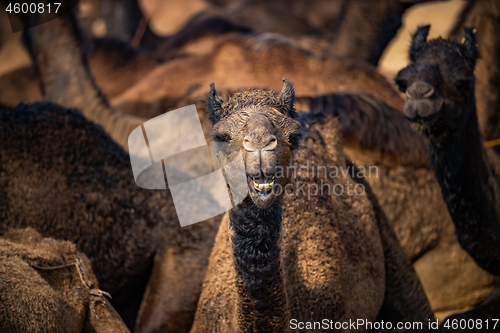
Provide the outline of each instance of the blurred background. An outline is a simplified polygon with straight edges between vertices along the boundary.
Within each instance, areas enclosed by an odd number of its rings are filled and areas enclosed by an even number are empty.
[[[418,25],[429,24],[433,25],[428,37],[433,38],[440,36],[447,36],[465,2],[464,0],[451,0],[447,1],[434,1],[417,4],[409,8],[403,15],[403,24],[396,36],[389,44],[381,57],[378,68],[384,74],[392,78],[398,70],[406,66],[407,62],[407,50],[412,33]],[[229,0],[139,0],[138,2],[144,16],[148,20],[151,30],[159,36],[168,36],[177,32],[194,16],[198,13],[206,10],[215,4],[221,5],[232,2]],[[29,65],[31,62],[27,53],[20,43],[21,33],[12,34],[6,12],[1,9],[0,14],[1,31],[6,31],[0,39],[2,43],[0,47],[0,75],[21,67]],[[80,0],[79,5],[80,15],[86,20],[92,34],[96,37],[105,37],[114,31],[112,27],[107,27],[105,21],[99,17],[99,7],[98,0]]]

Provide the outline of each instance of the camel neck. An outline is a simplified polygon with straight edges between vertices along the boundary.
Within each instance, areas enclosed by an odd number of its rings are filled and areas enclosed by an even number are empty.
[[[31,56],[39,74],[42,85],[42,89],[46,99],[68,108],[78,108],[87,119],[102,125],[108,134],[125,149],[128,145],[128,136],[133,129],[141,124],[144,120],[133,116],[127,115],[111,107],[107,99],[95,82],[89,69],[84,51],[84,42],[74,13],[70,12],[59,18],[30,29],[24,36],[25,41],[30,51]]]
[[[276,202],[267,209],[259,209],[249,200],[247,200],[230,211],[230,225],[233,232],[232,238],[237,276],[237,280],[242,319],[239,324],[241,332],[276,332],[283,331],[286,319],[286,308],[285,295],[282,278],[280,272],[280,255],[279,242],[282,216],[281,202]]]
[[[478,263],[483,268],[494,274],[500,274],[500,234],[499,189],[498,178],[482,144],[482,137],[479,130],[477,118],[474,107],[462,130],[452,134],[430,137],[430,160],[456,228],[459,242]]]

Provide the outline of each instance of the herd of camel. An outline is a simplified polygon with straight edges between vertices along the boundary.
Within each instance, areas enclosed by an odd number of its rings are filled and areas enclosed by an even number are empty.
[[[291,323],[302,323],[297,332],[320,331],[316,323],[328,318],[328,330],[354,330],[341,324],[358,320],[392,323],[392,330],[430,331],[429,323],[439,319],[440,331],[500,331],[494,320],[500,318],[500,102],[500,2],[496,0],[467,0],[448,39],[427,40],[430,25],[415,30],[408,53],[409,65],[398,73],[393,85],[375,68],[387,44],[395,36],[406,8],[425,0],[312,0],[205,0],[211,5],[191,18],[179,32],[166,37],[155,36],[139,12],[137,1],[102,0],[100,5],[107,8],[110,36],[128,39],[93,38],[78,9],[23,32],[23,41],[33,64],[0,76],[0,332],[285,332],[293,330]],[[169,190],[146,190],[135,185],[128,153],[128,134],[150,118],[195,103],[207,141],[232,142],[240,146],[248,180],[248,194],[245,200],[225,214],[181,228]],[[271,188],[299,182],[314,186],[360,184],[367,190],[360,195],[317,193],[313,196],[276,194]],[[308,163],[357,170],[330,178],[275,173],[280,168],[299,167]],[[377,176],[363,177],[362,166],[376,166]],[[467,328],[443,326],[452,319],[468,323]],[[397,323],[419,323],[423,326],[398,327]],[[385,328],[360,326],[355,331]],[[110,12],[125,13],[127,20]],[[268,184],[270,191],[254,184]]]

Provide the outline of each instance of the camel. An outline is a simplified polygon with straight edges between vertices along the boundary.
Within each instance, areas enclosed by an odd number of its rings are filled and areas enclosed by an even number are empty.
[[[5,332],[40,332],[44,331],[57,332],[98,332],[125,333],[129,331],[119,316],[106,298],[106,294],[101,291],[88,259],[85,255],[78,251],[73,243],[43,237],[32,228],[10,230],[0,237],[0,299],[0,331]]]
[[[430,26],[419,27],[414,35],[410,49],[411,64],[397,74],[396,81],[402,91],[406,93],[407,99],[403,111],[415,128],[428,138],[430,162],[442,190],[443,197],[454,223],[458,240],[461,245],[480,266],[492,274],[500,275],[500,214],[498,209],[500,200],[499,185],[500,160],[493,151],[484,147],[476,113],[474,90],[474,69],[478,53],[477,41],[473,29],[465,27],[465,37],[462,43],[446,39],[426,40]],[[496,309],[500,312],[500,299],[497,292]]]
[[[98,40],[89,53],[88,62],[97,82],[114,105],[119,105],[122,110],[138,112],[147,117],[155,116],[163,112],[164,108],[172,105],[172,101],[177,101],[189,94],[193,96],[208,92],[205,87],[216,78],[221,88],[236,88],[261,87],[280,89],[275,85],[284,74],[297,82],[297,91],[299,95],[313,95],[352,90],[368,91],[380,97],[394,107],[400,109],[403,103],[401,99],[393,90],[390,84],[372,67],[358,60],[350,60],[346,58],[314,56],[308,51],[299,47],[293,42],[275,35],[240,34],[247,30],[216,19],[204,21],[198,26],[190,26],[169,39],[167,47],[177,49],[194,35],[205,34],[208,28],[214,33],[209,37],[215,42],[207,54],[189,54],[167,62],[151,76],[145,74],[157,65],[153,57],[139,54],[116,42]],[[14,105],[19,102],[33,102],[39,100],[40,92],[32,81],[35,73],[30,70],[24,69],[6,76],[0,84],[5,87],[0,98],[3,103]],[[247,70],[238,75],[229,77],[222,76],[210,69],[214,66],[221,69],[221,73],[238,67]],[[159,88],[154,91],[169,91],[169,96],[164,96],[148,93],[152,81]],[[20,75],[26,82],[17,89],[11,88],[13,80],[18,80]],[[49,40],[43,40],[44,45],[51,45],[55,37],[62,38],[55,33]],[[278,64],[271,64],[264,60],[271,58],[283,59]],[[235,32],[227,36],[218,36],[228,31]],[[168,75],[173,78],[165,83],[164,75]],[[78,43],[84,43],[79,32]],[[269,64],[263,68],[258,64]],[[174,85],[167,83],[176,81]],[[135,88],[129,86],[136,83]]]
[[[116,97],[135,84],[141,78],[158,65],[158,63],[154,56],[151,56],[133,49],[124,43],[119,41],[107,39],[93,39],[89,42],[90,48],[86,54],[86,58],[90,69],[104,94],[110,98]],[[43,100],[43,95],[39,75],[34,66],[27,66],[12,71],[0,76],[0,101],[5,104],[13,106],[19,103],[31,103]],[[117,79],[118,74],[120,79]]]
[[[295,45],[262,37],[229,35],[218,39],[217,46],[210,54],[194,55],[173,59],[148,73],[156,64],[132,66],[131,74],[136,68],[140,70],[134,77],[126,70],[123,80],[112,80],[118,73],[115,68],[103,65],[102,59],[108,57],[106,50],[89,55],[89,63],[98,83],[103,85],[103,91],[110,94],[111,103],[122,110],[149,118],[163,113],[165,109],[183,98],[188,94],[194,96],[205,93],[211,77],[220,76],[221,88],[258,87],[278,88],[271,79],[280,77],[284,73],[298,81],[297,91],[302,95],[312,95],[359,90],[368,91],[381,98],[395,108],[400,109],[404,103],[389,82],[372,67],[358,61],[340,58],[322,58],[311,55]],[[40,72],[42,80],[46,77],[42,67],[62,67],[64,63],[48,64],[38,63],[43,52],[53,52],[49,46],[53,44],[54,33],[48,33],[44,36],[37,36],[37,45],[33,46],[38,58],[33,59]],[[73,40],[57,47],[66,52],[73,52],[71,46],[76,45]],[[228,71],[234,71],[234,67],[240,67],[239,75],[221,76]],[[142,76],[141,80],[123,92],[124,84],[130,84]],[[52,90],[50,82],[42,82],[45,90]],[[268,61],[278,57],[283,60],[275,64]],[[68,63],[63,71],[68,72],[70,66]],[[172,80],[163,80],[166,74]],[[7,88],[5,94],[12,95]],[[51,22],[55,32],[55,22]],[[51,26],[44,27],[47,31]],[[156,89],[150,89],[153,84]],[[65,37],[57,35],[60,39]],[[58,31],[63,31],[61,26]]]
[[[475,107],[473,70],[478,53],[476,39],[472,29],[466,28],[464,44],[442,39],[427,41],[426,38],[430,25],[418,29],[414,36],[410,52],[412,64],[399,73],[395,80],[408,97],[403,110],[405,115],[421,133],[429,139],[430,163],[434,170],[455,225],[460,243],[481,266],[493,274],[500,275],[500,244],[498,240],[500,233],[497,186],[498,160],[490,158],[491,154],[483,147]],[[444,60],[455,65],[452,73]],[[469,182],[472,175],[476,178],[474,182]]]
[[[180,39],[175,37],[183,30],[191,31],[198,30],[197,38],[206,35],[207,21],[222,20],[241,29],[258,33],[277,33],[296,40],[321,55],[334,54],[363,60],[376,66],[384,50],[401,25],[402,16],[406,10],[415,4],[430,0],[388,0],[373,2],[365,0],[351,1],[338,0],[334,1],[317,0],[313,1],[293,0],[283,0],[270,2],[261,0],[201,1],[202,0],[170,2],[155,10],[162,12],[158,16],[162,17],[161,23],[156,23],[167,36],[162,37],[155,35],[150,28],[150,24],[141,12],[136,0],[129,0],[122,2],[107,0],[99,5],[99,15],[107,27],[107,36],[134,43],[144,49],[156,51],[162,59]],[[91,30],[89,24],[83,20],[86,30]]]
[[[485,300],[495,288],[497,278],[478,266],[457,241],[453,224],[432,169],[429,168],[426,143],[422,135],[412,130],[402,113],[395,111],[376,98],[367,94],[337,94],[313,97],[296,97],[295,104],[298,110],[310,112],[316,117],[328,116],[338,118],[345,153],[349,162],[367,168],[376,168],[378,174],[366,178],[382,210],[391,223],[407,255],[411,259],[437,318],[443,319],[454,313],[466,311]],[[185,104],[195,103],[205,132],[213,131],[208,118],[206,96],[198,98],[188,99]],[[230,94],[224,91],[221,95],[226,100]]]
[[[128,136],[134,128],[141,125],[141,119],[124,114],[117,110],[112,110],[106,97],[96,85],[94,77],[89,74],[88,65],[85,57],[81,52],[83,40],[79,37],[81,33],[73,11],[58,19],[50,21],[44,24],[29,30],[24,36],[25,42],[36,66],[37,71],[40,75],[41,85],[45,98],[64,106],[79,108],[87,118],[98,123],[114,122],[115,126],[113,130],[107,129],[110,136],[123,147],[127,147]],[[59,60],[42,52],[50,47],[50,43],[43,46],[47,39],[55,36],[57,33],[59,45],[66,45],[60,48]],[[78,59],[78,66],[73,66],[75,59]]]
[[[210,77],[221,77],[221,88],[255,87],[264,86],[271,89],[278,88],[274,82],[270,84],[272,78],[286,74],[300,83],[296,85],[302,95],[314,95],[336,91],[367,91],[379,97],[395,108],[401,108],[404,103],[389,82],[372,67],[358,61],[338,58],[324,59],[310,55],[299,48],[271,41],[271,47],[258,46],[260,42],[270,42],[252,38],[227,37],[221,41],[217,51],[209,55],[196,56],[173,60],[159,67],[145,77],[134,86],[112,100],[113,105],[117,105],[121,111],[141,112],[141,116],[155,116],[164,112],[164,107],[189,95],[197,96],[205,93],[204,83],[208,86]],[[115,117],[105,111],[109,106],[101,92],[97,92],[95,81],[88,71],[81,49],[82,40],[75,20],[69,15],[30,30],[25,39],[40,76],[44,95],[53,101],[65,106],[79,108],[88,119],[101,123],[107,122],[108,117],[116,121],[117,130],[107,130],[121,146],[126,147],[128,134],[141,123],[131,121],[132,127],[124,125],[130,117],[115,110]],[[86,98],[93,100],[100,106],[82,102]],[[229,71],[241,74],[228,76],[224,74]],[[53,56],[57,49],[58,58]],[[73,97],[84,94],[80,99]],[[257,51],[261,47],[265,50]]]
[[[358,182],[350,176],[332,177],[315,174],[288,173],[308,163],[346,168],[346,159],[342,151],[341,137],[335,127],[335,118],[308,120],[307,114],[295,119],[293,84],[285,78],[281,93],[257,90],[244,91],[232,95],[226,103],[222,102],[213,85],[209,96],[208,107],[216,142],[229,142],[240,147],[246,171],[248,193],[244,201],[225,214],[217,236],[191,332],[281,332],[290,331],[294,322],[317,322],[326,318],[335,322],[355,321],[361,318],[371,321],[383,318],[378,315],[387,311],[404,321],[424,322],[434,317],[417,276],[386,219],[368,195],[326,194],[285,193],[289,185],[296,186],[344,186],[350,181]],[[300,126],[308,128],[301,133]],[[357,328],[363,332],[369,328]]]
[[[188,54],[208,53],[220,44],[221,34],[234,33],[247,33],[252,30],[217,15],[202,19],[203,15],[185,26],[166,40],[155,56],[132,50],[122,41],[115,41],[107,39],[98,39],[91,44],[91,49],[88,55],[89,65],[97,81],[108,98],[114,98],[156,66],[156,61],[182,57]],[[308,49],[321,49],[317,53],[323,55],[325,49],[335,50],[335,54],[361,60],[379,58],[385,46],[395,33],[400,24],[401,16],[407,7],[421,1],[405,2],[391,0],[380,2],[375,6],[370,2],[353,2],[343,3],[337,1],[327,4],[321,1],[306,4],[299,1],[293,1],[293,12],[301,12],[311,24],[325,28],[336,25],[330,21],[341,12],[345,18],[337,24],[341,33],[334,33],[335,38],[332,45],[330,40],[317,42],[313,36],[297,37],[294,41]],[[0,79],[0,85],[4,87],[0,93],[0,101],[13,106],[20,102],[32,102],[40,100],[40,92],[37,86],[37,75],[32,69],[24,68],[13,72]],[[116,4],[110,0],[102,4],[103,11],[109,14],[111,7],[116,6],[116,15],[102,14],[110,26],[116,28],[117,32],[109,31],[109,36],[121,37],[128,34],[126,24],[116,22],[117,15],[137,11],[129,9],[138,5],[132,1]],[[264,6],[263,12],[269,12],[269,2],[261,3],[246,2],[240,6]],[[170,100],[154,101],[162,107],[171,105]],[[369,11],[378,13],[364,17],[366,6],[370,6]],[[136,26],[139,18],[134,16],[129,25]],[[377,74],[369,73],[361,82],[369,80]],[[297,90],[301,95],[314,93],[301,90],[300,85]],[[334,68],[338,79],[343,68]],[[289,6],[288,4],[272,2],[272,6]],[[330,87],[330,92],[337,86],[340,82],[333,82]],[[215,6],[214,11],[225,10],[234,6],[222,8]],[[367,25],[366,29],[359,29],[360,22]],[[181,95],[172,96],[177,101]],[[208,82],[203,82],[202,87],[208,86]],[[383,96],[387,100],[395,97]],[[360,48],[360,44],[369,46]],[[281,73],[289,76],[293,73]],[[268,82],[277,82],[277,78]],[[131,106],[126,109],[138,109]],[[376,37],[370,34],[377,32]],[[352,66],[347,63],[343,67]],[[149,110],[146,106],[141,110]],[[178,66],[178,61],[172,67]],[[356,82],[348,84],[354,86]],[[375,86],[381,83],[374,82]],[[352,28],[355,23],[356,29]],[[119,75],[119,80],[115,79]]]
[[[48,102],[40,102],[29,105],[20,104],[14,108],[4,107],[0,112],[0,140],[4,143],[0,148],[0,219],[0,236],[10,228],[32,227],[44,236],[74,242],[79,250],[89,258],[101,289],[111,294],[113,305],[130,328],[134,328],[141,301],[152,270],[157,257],[162,257],[162,263],[174,266],[184,263],[181,269],[175,270],[175,274],[162,276],[163,282],[170,287],[163,293],[164,297],[178,298],[176,302],[165,305],[163,315],[168,329],[178,332],[189,330],[208,260],[220,219],[216,218],[184,228],[180,227],[171,196],[169,191],[151,191],[140,188],[135,184],[128,155],[98,126],[85,119],[78,111],[65,109]],[[188,262],[182,261],[188,257],[193,258]],[[188,320],[175,320],[181,317]]]
[[[450,33],[451,38],[462,38],[462,26],[468,26],[475,27],[477,36],[479,43],[479,52],[480,56],[477,60],[475,68],[475,96],[478,120],[480,128],[486,141],[485,145],[493,147],[497,153],[500,153],[500,148],[498,140],[500,137],[500,119],[498,111],[500,107],[500,90],[497,78],[500,73],[500,65],[499,61],[500,51],[500,40],[497,33],[500,28],[500,2],[492,0],[480,0],[482,1],[469,0],[461,13],[458,21]]]
[[[135,49],[121,41],[108,38],[88,38],[81,40],[83,45],[82,51],[87,59],[89,69],[102,91],[109,99],[113,99],[134,85],[150,71],[160,64],[161,60],[157,55]],[[32,103],[43,99],[39,75],[34,66],[26,66],[12,71],[0,76],[0,101],[5,104],[13,106],[19,103]],[[195,38],[200,34],[204,36],[210,35],[215,38],[220,34],[231,32],[245,32],[249,29],[242,29],[238,27],[217,19],[204,21],[187,31],[183,30],[169,38],[167,46],[172,52],[162,54],[162,58],[170,57],[174,58],[185,56],[184,53],[193,50],[188,44],[190,39]],[[178,98],[167,102],[171,105],[178,103]]]
[[[283,38],[269,35],[246,36],[228,35],[217,39],[216,45],[209,53],[192,55],[183,58],[173,59],[152,71],[135,85],[110,102],[126,111],[148,117],[154,116],[164,112],[164,102],[180,97],[201,95],[208,93],[207,88],[212,80],[220,82],[220,89],[261,88],[280,90],[276,82],[284,75],[297,82],[297,95],[310,96],[333,93],[359,91],[369,92],[385,101],[394,108],[399,109],[403,106],[401,98],[385,78],[373,67],[358,60],[336,57],[318,57]]]
[[[251,1],[238,1],[228,6],[212,6],[197,14],[186,24],[185,29],[196,25],[208,19],[222,18],[233,24],[244,27],[256,33],[271,33],[283,35],[294,40],[319,55],[335,55],[362,60],[376,66],[384,50],[402,24],[402,14],[413,5],[424,1],[411,1],[387,0],[374,2],[365,0],[351,1],[327,1],[321,0],[309,1],[297,0],[291,1],[287,0],[271,1],[253,0]],[[160,55],[169,50],[168,42],[158,48]]]
[[[329,113],[333,116],[340,116],[340,129],[344,141],[344,148],[349,159],[358,165],[373,166],[378,169],[378,176],[367,179],[383,211],[392,223],[408,257],[413,261],[433,307],[440,318],[451,312],[466,310],[487,298],[493,289],[495,278],[478,267],[453,237],[453,225],[432,170],[428,166],[427,149],[423,137],[413,132],[399,111],[367,92],[356,92],[310,97],[300,97],[296,99],[297,109]],[[121,113],[119,109],[110,107],[102,93],[92,81],[92,77],[81,61],[80,51],[75,45],[75,38],[64,24],[55,20],[43,26],[49,32],[36,38],[44,38],[39,41],[32,41],[37,45],[35,59],[45,59],[47,66],[39,71],[45,76],[46,91],[50,92],[57,88],[50,76],[64,75],[68,71],[79,75],[70,78],[65,90],[59,91],[61,95],[56,101],[67,106],[80,108],[87,118],[101,125],[122,147],[126,148],[126,139],[130,131],[148,119],[147,117],[134,117]],[[146,289],[148,300],[142,303],[140,312],[149,318],[145,321],[139,320],[138,325],[146,326],[153,321],[151,326],[163,327],[163,315],[175,301],[170,295],[170,285],[161,278],[165,275],[172,276],[177,267],[171,263],[172,258],[182,258],[175,251],[171,252],[167,248],[164,258],[157,254],[150,283]],[[172,109],[195,103],[205,133],[212,131],[208,117],[205,94],[198,97],[182,99]],[[372,80],[373,86],[372,91],[388,91],[378,94],[393,96],[394,92],[382,76],[371,70]],[[56,35],[64,39],[65,43],[58,43],[58,55],[66,54],[68,61],[62,62],[60,56],[54,58]],[[345,75],[349,82],[363,81],[369,74],[358,77]],[[402,100],[395,94],[394,104],[402,106]],[[164,89],[150,84],[149,89]],[[263,66],[270,60],[260,58]],[[262,80],[268,81],[263,72]],[[374,85],[381,78],[381,85]],[[436,262],[443,263],[436,268]],[[161,96],[159,92],[152,92]]]

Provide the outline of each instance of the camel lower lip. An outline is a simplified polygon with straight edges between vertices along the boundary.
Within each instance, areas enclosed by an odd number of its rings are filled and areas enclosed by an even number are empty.
[[[436,119],[442,111],[442,108],[429,114],[425,116],[421,116],[421,115],[417,113],[414,117],[409,117],[405,115],[404,115],[406,119],[413,123],[422,124],[427,123]]]
[[[273,186],[269,186],[266,188],[259,189],[261,188],[254,186],[254,181],[252,180],[249,185],[250,189],[250,195],[255,204],[260,208],[267,208],[274,200],[273,189],[275,185],[273,180]],[[268,183],[266,184],[270,184],[272,183]]]

